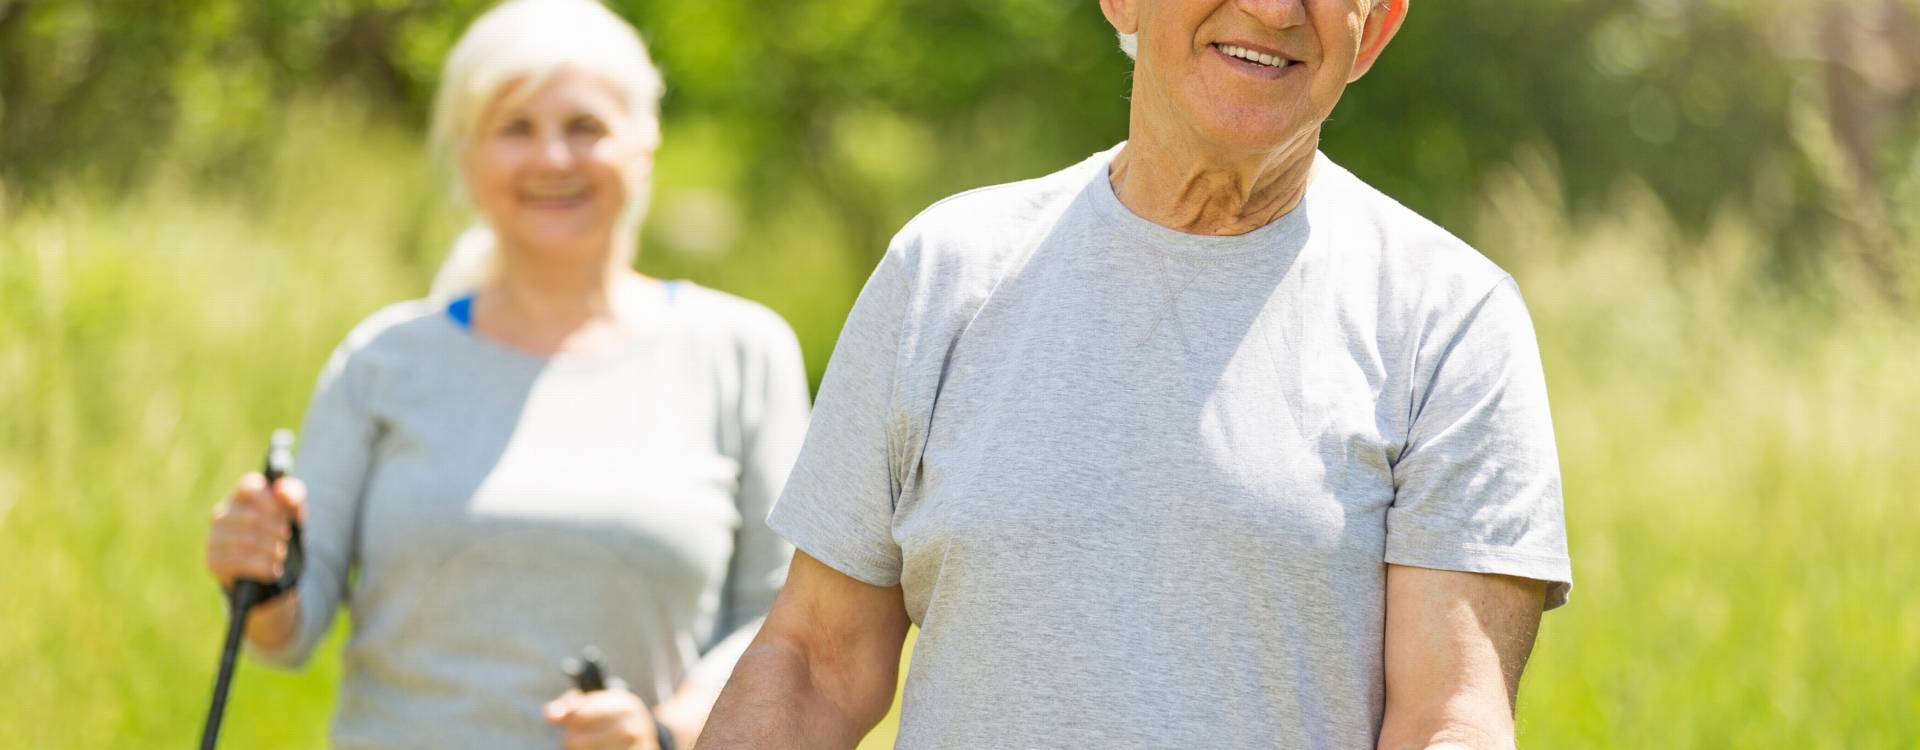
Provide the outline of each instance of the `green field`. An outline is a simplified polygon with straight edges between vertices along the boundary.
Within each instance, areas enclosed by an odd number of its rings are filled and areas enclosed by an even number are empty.
[[[1920,309],[1876,301],[1839,250],[1789,271],[1765,265],[1770,232],[1733,213],[1700,232],[1679,231],[1643,193],[1624,187],[1609,210],[1575,219],[1556,196],[1551,165],[1523,160],[1484,188],[1478,245],[1516,274],[1536,317],[1555,409],[1577,581],[1571,606],[1549,615],[1521,697],[1521,743],[1534,748],[1920,748],[1920,496],[1910,476],[1920,433]],[[308,107],[283,134],[274,157],[212,187],[173,164],[123,199],[78,187],[0,210],[0,642],[0,748],[186,747],[199,731],[225,613],[200,564],[209,505],[237,474],[254,466],[271,427],[296,424],[321,360],[354,321],[386,302],[418,294],[459,222],[409,137],[323,107]],[[827,236],[713,257],[643,255],[643,267],[767,301],[799,328],[816,378],[860,277]],[[242,668],[227,735],[230,747],[322,747],[338,669],[337,639],[301,675]],[[700,165],[678,162],[662,153],[662,206]]]

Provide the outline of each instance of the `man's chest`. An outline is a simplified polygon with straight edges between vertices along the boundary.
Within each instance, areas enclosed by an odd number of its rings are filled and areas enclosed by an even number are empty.
[[[1005,297],[986,307],[954,345],[926,429],[925,450],[894,518],[909,581],[929,579],[963,566],[970,571],[1031,566],[1041,550],[1080,549],[1088,566],[1115,555],[1138,561],[1192,553],[1249,559],[1342,560],[1355,565],[1378,564],[1385,509],[1393,499],[1387,374],[1329,316],[1292,314],[1283,294],[1221,300],[1220,309],[1152,297],[1158,286],[1139,287]]]

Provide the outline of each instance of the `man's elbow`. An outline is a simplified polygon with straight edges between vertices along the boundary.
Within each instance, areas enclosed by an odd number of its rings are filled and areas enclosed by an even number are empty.
[[[883,657],[876,656],[869,644],[824,643],[785,634],[776,633],[757,640],[752,648],[764,648],[766,662],[797,671],[805,693],[821,704],[809,708],[826,708],[860,735],[884,718],[891,705],[896,686],[898,657],[897,650]]]
[[[890,708],[894,690],[891,671],[885,675],[842,652],[800,637],[764,629],[743,653],[726,690],[738,704],[714,712],[717,719],[778,726],[769,736],[786,738],[787,746],[853,746]],[[721,702],[730,702],[725,694]]]

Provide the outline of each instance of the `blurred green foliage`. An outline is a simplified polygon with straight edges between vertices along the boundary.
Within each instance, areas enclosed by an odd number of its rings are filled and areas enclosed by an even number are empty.
[[[1911,590],[1920,562],[1920,498],[1903,468],[1920,436],[1920,396],[1912,387],[1920,323],[1915,307],[1878,304],[1843,259],[1822,260],[1797,289],[1761,282],[1774,237],[1761,223],[1725,212],[1702,234],[1682,229],[1650,191],[1625,192],[1585,219],[1568,212],[1551,159],[1533,154],[1497,170],[1473,200],[1487,230],[1474,240],[1517,276],[1536,321],[1555,414],[1577,583],[1572,605],[1548,615],[1519,704],[1524,748],[1915,748],[1920,734],[1920,600]],[[64,187],[0,220],[0,593],[0,748],[188,747],[204,714],[225,612],[200,563],[210,505],[238,473],[254,466],[269,429],[298,422],[319,364],[353,322],[389,301],[421,293],[441,249],[463,222],[423,171],[395,167],[419,158],[417,138],[335,103],[295,103],[243,191],[196,188],[166,159],[130,194]],[[693,279],[765,302],[794,322],[817,374],[858,283],[829,275],[841,249],[800,226],[779,251],[699,264]],[[289,674],[243,665],[229,713],[228,747],[322,747],[341,664],[339,628],[306,672]],[[679,253],[643,255],[644,270],[678,277]],[[889,723],[865,747],[885,747]]]
[[[1470,231],[1472,192],[1520,147],[1560,154],[1562,188],[1576,213],[1601,206],[1623,182],[1645,182],[1689,229],[1701,230],[1717,211],[1737,206],[1776,234],[1775,259],[1790,262],[1821,253],[1827,227],[1864,221],[1874,252],[1884,252],[1889,230],[1911,231],[1920,189],[1920,72],[1920,51],[1917,0],[1538,0],[1417,0],[1402,35],[1327,126],[1326,149],[1355,171],[1443,224]],[[1033,175],[1124,138],[1129,67],[1093,0],[849,0],[799,3],[610,0],[645,33],[669,81],[667,154],[687,150],[711,171],[687,179],[718,194],[749,229],[779,224],[782,213],[813,211],[806,223],[845,242],[851,272],[863,273],[890,232],[922,205],[958,189]],[[17,196],[41,193],[56,176],[82,172],[126,188],[163,153],[188,153],[209,179],[232,178],[255,166],[271,146],[285,102],[300,94],[342,93],[413,129],[422,123],[444,53],[486,0],[0,0],[0,177]],[[1865,118],[1867,174],[1849,162],[1833,121]],[[1834,76],[1858,78],[1876,98],[1858,112],[1835,106]],[[750,231],[723,236],[749,242],[767,239]]]
[[[1920,727],[1920,599],[1910,593],[1920,562],[1920,498],[1901,471],[1920,435],[1912,352],[1920,348],[1918,63],[1905,65],[1914,0],[1416,0],[1407,29],[1328,123],[1325,150],[1365,178],[1459,232],[1517,275],[1536,319],[1555,408],[1578,584],[1573,605],[1549,615],[1520,706],[1522,744],[1532,747],[1917,747]],[[317,367],[352,323],[384,303],[418,294],[466,217],[428,165],[420,135],[439,60],[481,0],[0,0],[0,610],[0,747],[186,746],[203,716],[223,611],[199,564],[208,507],[237,473],[254,464],[267,429],[297,422]],[[923,205],[959,189],[1040,174],[1124,138],[1129,68],[1092,0],[845,0],[811,3],[618,0],[651,42],[671,88],[641,268],[763,300],[794,323],[816,382],[849,304],[890,232]],[[243,667],[231,714],[232,747],[321,747],[338,669],[338,634],[308,672],[290,675]]]

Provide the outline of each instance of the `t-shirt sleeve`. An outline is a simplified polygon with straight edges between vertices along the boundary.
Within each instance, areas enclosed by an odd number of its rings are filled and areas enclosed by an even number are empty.
[[[875,586],[898,585],[902,555],[892,533],[892,520],[901,482],[896,463],[900,418],[895,396],[900,334],[908,308],[907,278],[900,253],[890,251],[870,277],[849,314],[824,375],[804,444],[785,488],[767,522],[807,555],[850,577]]]
[[[370,470],[377,428],[357,390],[356,372],[351,365],[355,348],[344,342],[333,354],[319,378],[302,427],[295,473],[308,488],[307,520],[303,528],[304,566],[296,588],[299,598],[298,621],[293,638],[279,648],[265,648],[247,640],[248,652],[266,663],[285,668],[302,667],[328,631],[341,604],[345,602],[349,569],[357,557],[354,536],[362,493]]]
[[[1422,346],[1422,388],[1417,389],[1407,445],[1394,466],[1395,499],[1387,514],[1386,563],[1426,568],[1509,575],[1548,582],[1546,609],[1565,604],[1571,587],[1559,468],[1538,344],[1517,286],[1508,277],[1482,298],[1449,339]]]

